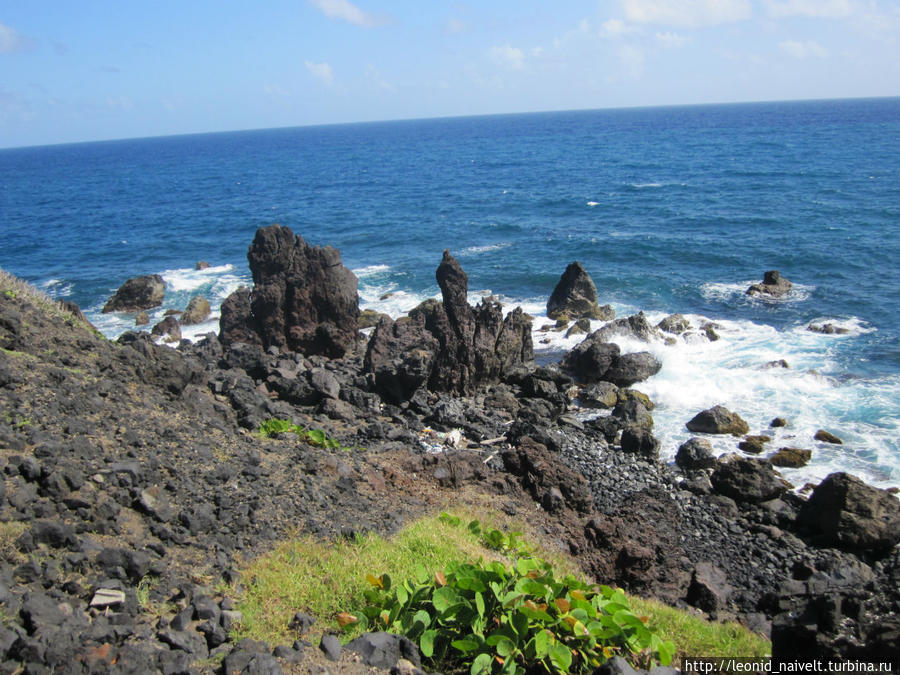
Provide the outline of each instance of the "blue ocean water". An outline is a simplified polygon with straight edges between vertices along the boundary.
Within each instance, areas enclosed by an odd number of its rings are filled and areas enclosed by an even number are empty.
[[[287,224],[311,243],[335,245],[360,278],[361,304],[397,315],[438,292],[433,272],[448,247],[467,271],[473,296],[489,292],[526,307],[543,325],[543,305],[566,265],[577,258],[591,274],[602,298],[623,315],[643,309],[653,320],[675,311],[720,324],[721,340],[651,345],[665,367],[641,387],[657,401],[657,433],[669,458],[687,434],[683,423],[701,409],[720,402],[742,414],[760,434],[776,414],[789,418],[790,427],[777,433],[771,447],[798,446],[815,450],[811,467],[787,474],[798,483],[841,467],[882,485],[900,485],[900,136],[900,98],[562,112],[294,128],[0,150],[0,267],[74,302],[111,338],[132,326],[133,317],[98,313],[106,299],[127,277],[161,272],[168,283],[166,307],[183,308],[192,294],[202,293],[217,306],[229,292],[249,279],[245,253],[257,226]],[[746,298],[743,291],[771,268],[796,284],[789,298],[774,303]],[[534,333],[542,358],[551,359],[572,342],[555,333]],[[841,447],[812,442],[816,428],[827,428],[846,440]],[[846,328],[847,335],[820,335],[805,328],[826,320]],[[784,358],[790,369],[763,368],[766,362]],[[198,259],[211,262],[210,270],[193,271]],[[719,451],[734,450],[734,441],[720,440]],[[194,332],[216,329],[214,320]]]

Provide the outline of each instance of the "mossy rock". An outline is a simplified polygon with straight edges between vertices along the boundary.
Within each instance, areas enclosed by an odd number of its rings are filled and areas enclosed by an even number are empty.
[[[811,459],[812,451],[807,449],[785,447],[778,450],[770,459],[771,463],[775,466],[785,468],[799,468],[807,465]]]

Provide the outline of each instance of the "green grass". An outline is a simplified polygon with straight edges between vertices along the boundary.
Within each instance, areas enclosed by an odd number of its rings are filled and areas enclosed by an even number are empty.
[[[717,656],[758,657],[771,655],[771,643],[767,638],[752,632],[736,622],[719,623],[707,621],[701,617],[666,605],[654,600],[630,596],[632,607],[636,613],[650,616],[648,627],[656,631],[662,639],[675,641],[677,650],[676,663],[683,656]]]
[[[250,637],[273,645],[291,643],[298,636],[287,627],[293,615],[299,610],[316,617],[316,623],[307,639],[317,639],[322,632],[338,629],[337,614],[358,609],[365,603],[363,595],[370,585],[365,576],[387,573],[396,582],[413,577],[417,566],[424,565],[428,571],[443,571],[451,561],[476,562],[480,559],[503,559],[500,553],[483,547],[481,539],[465,527],[446,522],[436,515],[417,520],[389,539],[369,534],[352,541],[323,542],[305,534],[281,543],[269,553],[245,563],[240,569],[244,592],[238,594],[238,606],[244,618],[235,638]],[[709,622],[699,617],[654,601],[630,597],[635,612],[649,617],[648,625],[664,639],[675,642],[678,655],[728,656],[763,656],[771,653],[770,642],[735,623],[724,624]],[[561,575],[577,570],[570,560],[535,543],[535,537],[526,535],[525,542],[537,555],[552,562]],[[509,525],[501,518],[491,526]],[[355,635],[344,632],[345,640]]]
[[[29,302],[49,316],[64,320],[71,325],[80,325],[90,329],[90,326],[76,319],[72,313],[65,309],[56,301],[35,287],[0,268],[0,294],[11,299]]]

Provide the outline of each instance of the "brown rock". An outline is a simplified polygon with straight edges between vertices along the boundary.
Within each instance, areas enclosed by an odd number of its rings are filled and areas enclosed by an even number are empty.
[[[787,447],[782,447],[769,459],[774,466],[788,468],[799,468],[808,464],[811,458],[812,450]]]
[[[820,429],[814,434],[814,439],[820,441],[832,444],[842,444],[842,440],[829,432],[822,429]]]

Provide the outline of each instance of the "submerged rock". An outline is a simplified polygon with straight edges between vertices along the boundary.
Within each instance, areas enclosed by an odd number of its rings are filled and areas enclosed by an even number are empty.
[[[162,304],[165,290],[165,282],[159,274],[137,277],[127,280],[106,303],[102,310],[103,313],[118,312],[135,312],[160,306]]]
[[[781,276],[777,270],[771,270],[764,273],[764,281],[760,284],[753,284],[747,289],[746,294],[753,296],[765,296],[775,298],[781,297],[791,291],[792,283]]]

